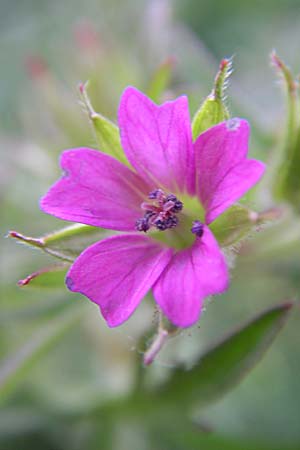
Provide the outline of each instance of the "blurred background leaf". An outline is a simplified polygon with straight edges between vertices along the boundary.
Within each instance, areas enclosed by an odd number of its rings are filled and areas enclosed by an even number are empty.
[[[56,343],[71,326],[74,326],[81,316],[81,312],[78,307],[77,310],[62,314],[58,317],[44,324],[36,331],[33,334],[28,341],[23,344],[13,353],[8,355],[8,357],[4,360],[0,366],[0,394],[1,398],[14,388],[17,382],[23,378],[25,371],[30,370],[35,361],[49,351],[52,345]]]
[[[253,368],[273,341],[275,337],[286,321],[292,303],[285,303],[264,312],[247,324],[223,339],[198,359],[190,370],[178,369],[173,371],[172,375],[159,394],[159,399],[164,405],[171,403],[175,409],[180,405],[180,411],[184,407],[199,406],[203,407],[221,397],[229,390],[235,387],[238,382]]]

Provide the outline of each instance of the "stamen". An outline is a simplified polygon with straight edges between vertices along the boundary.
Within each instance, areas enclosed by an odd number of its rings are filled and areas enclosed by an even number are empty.
[[[164,192],[160,189],[156,189],[156,190],[150,192],[148,196],[148,198],[153,200],[158,199],[162,196],[164,196]]]
[[[151,225],[150,222],[150,218],[156,214],[151,211],[146,211],[145,216],[137,220],[135,226],[138,231],[140,231],[147,232],[149,229]]]
[[[147,232],[149,230],[150,226],[148,222],[145,218],[141,218],[136,221],[135,226],[136,230],[139,231]]]
[[[145,210],[144,216],[136,221],[135,227],[139,231],[147,232],[152,227],[154,227],[161,231],[173,228],[177,226],[179,221],[176,215],[178,213],[183,209],[183,203],[173,194],[165,194],[160,188],[150,192],[148,198],[153,201],[152,203],[148,202],[143,202],[140,207]]]
[[[199,220],[193,222],[193,226],[192,226],[191,231],[194,235],[195,233],[197,237],[202,237],[202,236],[204,232],[204,226]]]
[[[154,222],[154,226],[155,224],[156,228],[162,231],[163,231],[170,228],[174,228],[177,226],[178,222],[178,218],[175,216],[171,215],[165,219],[161,219],[159,216]]]
[[[179,200],[177,198],[174,194],[170,194],[166,197],[166,201],[167,203],[172,202],[173,204],[173,208],[170,210],[175,213],[176,213],[182,210],[183,206],[183,203]]]

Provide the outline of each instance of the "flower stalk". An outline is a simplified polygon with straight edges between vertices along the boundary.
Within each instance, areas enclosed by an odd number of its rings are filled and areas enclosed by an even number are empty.
[[[151,344],[144,354],[143,360],[144,366],[148,366],[152,364],[156,357],[168,340],[180,331],[181,329],[171,324],[159,309],[159,323],[157,333],[154,337]]]
[[[143,361],[145,366],[152,364],[152,363],[168,339],[169,335],[168,331],[164,329],[160,328],[159,328],[158,332],[153,341],[151,345],[145,353],[144,356]]]

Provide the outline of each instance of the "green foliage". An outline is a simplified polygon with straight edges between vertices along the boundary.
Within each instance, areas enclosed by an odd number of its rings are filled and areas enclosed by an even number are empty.
[[[282,444],[274,444],[270,445],[264,442],[258,442],[253,438],[246,441],[239,438],[234,439],[233,437],[222,435],[209,429],[205,429],[205,424],[203,427],[199,424],[183,428],[179,423],[175,430],[169,430],[169,434],[165,431],[161,430],[160,435],[160,440],[168,449],[176,448],[184,450],[264,450],[299,450],[299,445],[288,445],[283,447]]]
[[[250,322],[225,338],[202,356],[200,356],[197,362],[190,370],[178,369],[172,373],[168,381],[158,393],[159,401],[170,407],[184,407],[205,406],[221,397],[229,390],[236,386],[243,378],[257,363],[268,348],[288,318],[292,303],[284,303],[268,310],[261,314]]]
[[[286,302],[273,307],[265,311],[240,328],[234,331],[218,342],[204,354],[199,355],[191,368],[178,367],[173,369],[166,382],[155,388],[142,390],[141,388],[131,396],[125,397],[106,404],[94,411],[101,416],[103,414],[107,417],[119,417],[123,415],[139,415],[141,410],[147,416],[156,415],[158,410],[163,414],[169,414],[185,418],[188,410],[203,408],[218,400],[237,385],[256,365],[260,360],[286,322],[294,303]]]
[[[153,74],[146,91],[147,96],[151,98],[154,102],[158,103],[162,101],[162,96],[169,86],[171,80],[173,67],[174,65],[174,59],[169,58],[163,62],[156,70]]]
[[[2,399],[17,387],[18,383],[22,381],[25,374],[32,369],[33,365],[43,356],[47,354],[52,347],[57,343],[71,327],[76,325],[82,316],[82,307],[78,307],[72,309],[45,323],[37,330],[32,333],[31,337],[12,353],[7,356],[0,364],[0,398]]]

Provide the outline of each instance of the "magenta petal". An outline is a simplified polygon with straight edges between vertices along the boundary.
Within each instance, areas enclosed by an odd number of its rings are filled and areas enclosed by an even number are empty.
[[[159,279],[154,286],[154,296],[156,301],[164,313],[172,323],[179,327],[187,327],[193,325],[199,318],[203,301],[208,295],[217,294],[223,292],[228,286],[229,277],[226,262],[217,242],[208,227],[205,226],[202,238],[197,237],[192,247],[175,254]]]
[[[139,174],[150,182],[154,188],[161,186],[172,192],[187,191],[192,194],[194,193],[194,160],[191,129],[187,98],[183,96],[173,101],[166,102],[160,106],[155,104],[143,94],[134,88],[130,87],[123,92],[119,109],[119,122],[122,145],[129,161]]]
[[[115,159],[98,151],[86,148],[78,148],[63,152],[61,158],[61,166],[65,173],[63,177],[52,186],[48,192],[41,200],[41,209],[46,212],[62,219],[116,230],[134,230],[135,222],[142,214],[140,206],[142,202],[146,198],[150,188],[133,172]]]
[[[196,191],[206,211],[206,224],[210,223],[247,192],[251,187],[257,183],[264,173],[265,167],[263,163],[255,160],[247,160],[249,133],[249,125],[246,120],[238,119],[232,119],[215,126],[200,135],[194,144],[195,148],[196,172]]]
[[[87,248],[76,260],[67,274],[66,283],[70,290],[81,293],[100,306],[102,314],[110,327],[118,326],[128,319],[157,279],[172,257],[172,251],[163,247],[158,243],[143,235],[120,235],[106,239]]]

